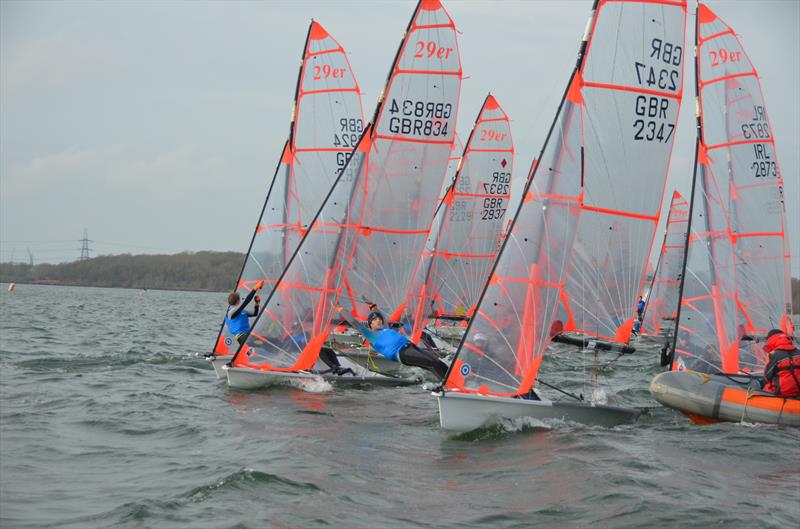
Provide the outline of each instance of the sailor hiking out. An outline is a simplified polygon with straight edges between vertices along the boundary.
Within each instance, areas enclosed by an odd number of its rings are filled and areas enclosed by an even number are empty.
[[[444,378],[447,372],[448,366],[440,360],[437,354],[427,349],[420,349],[405,336],[393,329],[386,328],[384,319],[380,312],[374,311],[368,315],[366,326],[356,320],[338,305],[336,309],[342,318],[348,322],[354,329],[358,330],[369,343],[374,350],[389,360],[404,365],[423,368],[434,373],[440,380]]]

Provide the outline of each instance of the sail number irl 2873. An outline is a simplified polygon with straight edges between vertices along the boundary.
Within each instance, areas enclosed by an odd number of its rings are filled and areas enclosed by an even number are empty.
[[[650,53],[645,62],[634,62],[634,69],[638,85],[651,90],[658,90],[676,93],[680,90],[680,70],[683,57],[682,47],[663,40],[659,38],[652,38],[650,45]],[[670,98],[648,95],[638,95],[635,101],[635,113],[638,118],[633,121],[634,139],[638,141],[655,141],[663,143],[669,141],[675,128],[675,123],[668,123],[667,113],[671,104]]]
[[[389,131],[394,134],[412,135],[422,137],[446,137],[448,133],[449,118],[452,114],[452,103],[438,103],[407,99],[399,100],[392,98],[389,103],[390,118],[389,123]]]

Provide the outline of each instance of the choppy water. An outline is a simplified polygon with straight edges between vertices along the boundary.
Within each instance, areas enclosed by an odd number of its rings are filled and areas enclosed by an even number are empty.
[[[646,387],[658,369],[655,353],[642,352],[615,362],[604,379],[606,393],[619,403],[655,408],[635,425],[606,430],[567,423],[510,423],[454,437],[440,431],[435,399],[418,387],[340,390],[311,394],[292,388],[247,393],[228,389],[196,353],[208,350],[225,304],[223,294],[54,287],[20,285],[10,297],[3,286],[0,296],[0,525],[4,528],[113,528],[416,527],[454,528],[605,527],[798,527],[800,523],[800,430],[772,426],[733,424],[698,427],[652,401]],[[543,371],[542,380],[589,394],[592,386],[582,386],[584,366],[595,358],[563,353]]]

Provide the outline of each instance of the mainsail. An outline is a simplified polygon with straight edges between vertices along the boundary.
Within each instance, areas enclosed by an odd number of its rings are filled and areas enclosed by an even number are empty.
[[[509,119],[492,95],[488,95],[480,110],[469,138],[459,168],[438,212],[439,224],[435,223],[415,275],[415,282],[407,301],[414,323],[411,339],[417,342],[428,319],[443,316],[467,317],[472,314],[497,252],[505,215],[509,205],[514,152]]]
[[[564,309],[565,329],[611,342],[628,343],[634,322],[635,305],[646,280],[645,269],[659,219],[677,118],[682,96],[682,67],[684,55],[685,21],[681,14],[684,2],[654,0],[638,3],[627,9],[616,2],[601,2],[601,7],[620,12],[620,22],[632,31],[627,33],[621,28],[608,27],[605,31],[618,34],[625,42],[620,46],[634,48],[632,60],[625,55],[606,55],[594,62],[595,71],[584,76],[593,93],[609,100],[607,106],[597,108],[596,120],[588,127],[608,127],[611,122],[618,128],[626,127],[624,143],[605,145],[603,155],[587,159],[587,176],[582,191],[581,216],[569,271],[564,288]],[[620,123],[620,117],[629,108],[635,109],[632,123]],[[631,14],[635,9],[645,20],[645,34],[641,32],[642,22]],[[612,93],[621,98],[624,91],[627,101],[612,101]],[[663,21],[664,25],[658,33],[654,25]],[[606,78],[602,81],[588,81],[589,77]],[[646,39],[639,41],[630,40],[634,36]]]
[[[361,299],[365,298],[398,312],[401,308],[417,262],[408,258],[421,252],[428,234],[454,139],[461,80],[461,67],[454,24],[438,0],[422,0],[417,6],[390,72],[386,88],[376,110],[374,126],[367,127],[355,150],[290,260],[246,342],[234,358],[232,366],[281,371],[303,370],[312,367],[330,331],[334,303],[342,296],[342,303],[357,316]]]
[[[617,1],[609,0],[595,3],[572,76],[535,168],[531,172],[518,210],[446,380],[446,389],[500,396],[524,395],[533,385],[548,344],[579,225],[592,224],[600,231],[623,231],[627,237],[647,231],[651,239],[660,206],[659,197],[667,170],[681,95],[685,1]],[[640,277],[649,249],[635,249]],[[598,254],[606,257],[607,251],[597,248]],[[605,233],[597,235],[602,240],[609,240]],[[641,193],[643,200],[629,200]],[[637,175],[631,182],[626,175]],[[632,244],[647,246],[637,240]]]
[[[235,288],[243,298],[260,281],[266,282],[265,295],[272,289],[337,175],[342,168],[363,131],[363,116],[360,91],[344,49],[320,24],[312,20],[305,43],[296,89],[289,135],[271,183]],[[213,352],[218,355],[229,355],[236,351],[237,344],[223,320]]]
[[[683,261],[688,221],[688,202],[678,191],[674,191],[671,202],[667,220],[663,242],[659,252],[659,257],[652,283],[648,296],[643,319],[642,334],[652,336],[659,336],[666,321],[674,322],[677,313],[679,288],[683,266]]]
[[[735,32],[705,5],[699,4],[696,31],[696,63],[698,104],[696,158],[680,307],[674,347],[673,370],[689,369],[709,373],[733,373],[762,370],[767,359],[752,338],[762,336],[773,327],[791,332],[791,298],[789,274],[790,259],[784,221],[783,183],[776,157],[773,132],[769,122],[758,76]]]

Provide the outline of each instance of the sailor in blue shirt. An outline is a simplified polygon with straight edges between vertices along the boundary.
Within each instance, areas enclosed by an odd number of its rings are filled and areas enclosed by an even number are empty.
[[[638,320],[642,322],[643,316],[643,312],[645,307],[645,303],[641,295],[639,297],[637,305],[637,312]]]
[[[433,372],[440,380],[445,377],[448,367],[434,352],[424,349],[420,349],[405,336],[393,329],[385,328],[385,322],[382,315],[376,311],[371,312],[368,317],[366,326],[352,318],[349,314],[340,307],[336,307],[339,314],[364,336],[374,350],[389,360],[410,366],[419,367]]]
[[[257,295],[258,290],[263,286],[263,281],[259,281],[242,302],[239,292],[233,292],[228,295],[228,302],[229,306],[226,313],[225,322],[231,334],[234,335],[239,344],[243,344],[247,335],[250,330],[250,324],[249,319],[257,316],[259,312],[259,307],[260,299]],[[249,303],[255,298],[254,306],[251,313],[245,310]]]

